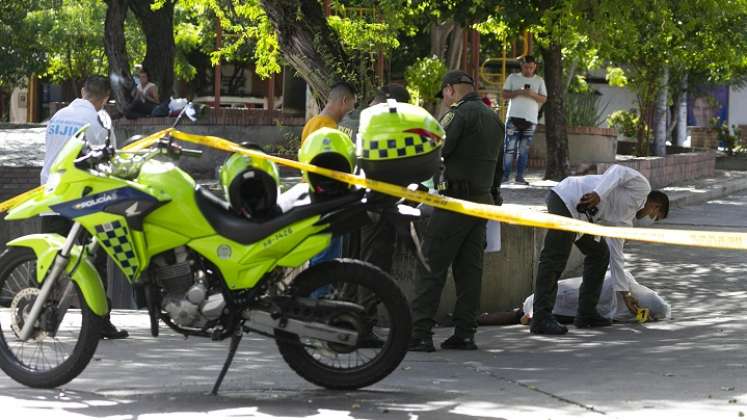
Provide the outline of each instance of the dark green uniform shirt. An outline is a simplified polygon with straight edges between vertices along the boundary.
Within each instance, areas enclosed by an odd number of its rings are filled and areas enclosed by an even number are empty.
[[[470,197],[464,197],[473,201],[492,204],[490,190],[493,185],[496,168],[504,137],[504,128],[496,113],[484,104],[476,92],[471,92],[466,95],[458,102],[452,105],[440,121],[446,131],[446,138],[442,153],[445,165],[445,177],[448,182],[455,181],[467,181],[469,185]]]

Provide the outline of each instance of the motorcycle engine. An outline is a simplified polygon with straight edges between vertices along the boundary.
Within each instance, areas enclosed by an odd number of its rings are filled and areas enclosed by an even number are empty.
[[[205,271],[198,267],[195,261],[196,256],[184,247],[180,247],[171,252],[161,254],[153,258],[151,274],[163,292],[161,303],[161,308],[166,311],[174,322],[181,327],[201,328],[207,322],[219,318],[225,306],[225,301],[220,291],[211,289]]]

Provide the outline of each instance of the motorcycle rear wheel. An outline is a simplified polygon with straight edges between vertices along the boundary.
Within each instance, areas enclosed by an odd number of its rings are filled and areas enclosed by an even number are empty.
[[[35,292],[41,285],[36,282],[36,256],[30,248],[10,247],[0,255],[0,368],[14,380],[29,387],[40,388],[53,388],[67,383],[79,375],[90,361],[97,347],[104,319],[92,313],[83,300],[78,285],[74,284],[74,294],[71,306],[61,321],[54,337],[49,336],[48,326],[54,310],[51,305],[43,310],[39,318],[39,326],[35,327],[31,338],[23,343],[17,336],[17,331],[23,319],[23,314],[33,304]],[[60,297],[62,290],[69,280],[65,273],[57,281],[47,301],[53,303]]]
[[[365,387],[380,381],[396,369],[406,355],[411,333],[411,315],[407,300],[399,287],[390,276],[374,265],[357,260],[340,259],[321,263],[304,271],[295,278],[292,285],[295,296],[353,302],[365,306],[372,315],[362,322],[357,315],[341,316],[329,323],[334,325],[361,329],[365,334],[372,333],[383,342],[380,348],[349,347],[313,340],[277,330],[276,341],[280,352],[287,364],[302,377],[312,383],[330,389],[350,390]],[[376,323],[378,319],[388,321],[386,328],[380,328]]]

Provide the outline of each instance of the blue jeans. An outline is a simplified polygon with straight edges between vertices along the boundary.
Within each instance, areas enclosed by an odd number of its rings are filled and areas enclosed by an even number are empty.
[[[318,254],[309,260],[309,266],[313,266],[323,262],[333,260],[333,259],[342,257],[343,236],[333,236],[329,246]],[[327,285],[314,290],[309,297],[316,299],[319,299],[328,294],[331,290],[331,286]]]
[[[508,179],[511,172],[512,164],[515,157],[517,162],[516,178],[521,180],[528,163],[528,150],[533,138],[536,127],[536,124],[533,124],[528,128],[522,131],[515,127],[511,119],[508,119],[506,126],[506,133],[504,143],[504,151],[503,174],[504,181]]]

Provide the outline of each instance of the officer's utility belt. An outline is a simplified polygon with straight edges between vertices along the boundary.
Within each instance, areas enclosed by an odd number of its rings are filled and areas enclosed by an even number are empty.
[[[465,180],[456,180],[446,179],[439,183],[438,190],[440,194],[449,196],[454,198],[465,199],[470,198],[472,194],[478,191],[472,191],[469,181]]]

